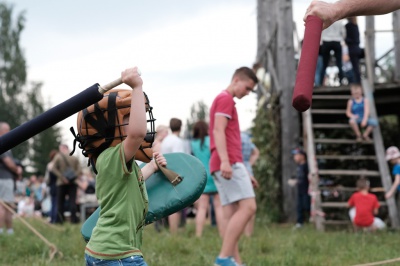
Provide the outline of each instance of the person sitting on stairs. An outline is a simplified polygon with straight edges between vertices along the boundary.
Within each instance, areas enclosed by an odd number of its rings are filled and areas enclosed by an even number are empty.
[[[356,188],[357,186],[357,191],[351,196],[348,202],[348,207],[352,209],[349,210],[349,215],[352,222],[355,230],[363,229],[369,231],[374,231],[377,229],[382,229],[386,227],[385,223],[379,218],[373,216],[378,214],[378,210],[380,206],[378,201],[376,195],[369,193],[370,184],[369,180],[364,177],[360,177],[357,181]]]
[[[377,125],[377,121],[375,119],[369,118],[369,100],[363,96],[361,84],[355,83],[351,85],[351,97],[347,103],[346,115],[349,119],[349,123],[356,136],[357,142],[361,142],[364,138],[365,141],[371,141],[369,136],[373,129]],[[363,135],[361,132],[360,127],[365,129]]]

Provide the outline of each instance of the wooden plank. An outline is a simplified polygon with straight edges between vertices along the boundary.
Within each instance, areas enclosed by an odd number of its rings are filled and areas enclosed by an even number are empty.
[[[376,160],[376,156],[374,155],[316,155],[316,159],[335,160]]]
[[[322,207],[327,208],[348,208],[348,206],[347,202],[322,202],[321,205]],[[387,206],[386,202],[381,201],[379,202],[380,206]]]
[[[318,138],[320,139],[315,139],[315,143],[332,144],[368,144],[373,144],[373,142],[371,141],[367,141],[363,140],[362,142],[358,142],[354,139],[332,139],[322,138],[324,139]]]
[[[314,100],[347,100],[351,97],[348,95],[313,95],[312,98]]]
[[[330,123],[324,124],[326,123],[317,123],[319,124],[314,124],[313,127],[315,129],[348,129],[350,128],[349,124]]]
[[[327,87],[323,86],[319,87],[315,87],[313,91],[314,94],[325,93],[342,93],[340,92],[348,93],[350,96],[350,87],[346,85],[347,86],[329,87],[329,86]]]
[[[333,190],[338,191],[353,192],[357,191],[357,188],[353,187],[334,186],[331,187],[323,186],[319,188],[321,189],[319,190]],[[382,187],[373,187],[375,188],[370,188],[370,192],[376,193],[385,192],[385,189]]]
[[[345,109],[311,109],[311,113],[314,114],[341,114],[345,115],[346,111]]]
[[[379,171],[365,170],[345,170],[339,169],[341,170],[336,169],[332,170],[334,169],[321,170],[321,169],[318,171],[319,175],[328,175],[347,176],[368,176],[372,177],[376,176],[379,177],[380,175]]]

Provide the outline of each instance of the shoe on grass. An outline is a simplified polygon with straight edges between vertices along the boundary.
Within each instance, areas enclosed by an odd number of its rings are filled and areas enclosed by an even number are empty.
[[[214,263],[214,266],[237,266],[237,264],[232,256],[228,256],[230,257],[223,258],[217,257]]]

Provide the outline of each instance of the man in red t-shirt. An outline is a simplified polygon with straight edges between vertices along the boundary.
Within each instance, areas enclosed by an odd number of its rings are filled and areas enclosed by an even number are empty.
[[[351,197],[348,202],[348,207],[355,207],[355,216],[352,220],[354,226],[356,230],[360,228],[366,228],[371,230],[375,230],[380,226],[374,221],[380,218],[375,218],[374,215],[378,214],[378,210],[380,206],[376,196],[373,194],[369,193],[369,181],[364,178],[360,178],[357,182],[357,189],[358,191],[354,193]]]
[[[210,110],[210,125],[209,129],[211,157],[210,160],[210,172],[213,174],[223,208],[223,211],[226,224],[222,228],[226,229],[223,233],[223,242],[219,255],[215,260],[214,265],[230,265],[234,266],[242,264],[238,248],[238,242],[242,234],[247,223],[254,214],[256,210],[255,194],[252,186],[258,186],[257,181],[249,175],[243,163],[241,147],[241,140],[239,124],[237,112],[235,105],[234,98],[240,99],[252,92],[258,80],[253,71],[247,67],[241,67],[235,71],[230,84],[227,89],[221,92],[214,100]]]

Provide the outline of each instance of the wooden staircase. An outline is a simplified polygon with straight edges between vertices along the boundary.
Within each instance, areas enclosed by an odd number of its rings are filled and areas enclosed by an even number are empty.
[[[312,218],[318,230],[324,230],[326,226],[352,226],[348,214],[347,202],[351,195],[356,191],[355,187],[356,181],[359,177],[364,176],[370,180],[371,192],[377,196],[381,205],[379,216],[388,224],[395,228],[399,227],[399,222],[396,205],[392,197],[387,203],[383,194],[391,187],[391,179],[387,164],[384,160],[384,149],[379,126],[373,131],[372,141],[357,142],[353,133],[348,123],[348,119],[345,114],[347,101],[350,97],[350,87],[343,86],[335,89],[314,89],[312,108],[303,114],[304,142],[308,155],[311,178],[310,186],[312,198]],[[363,84],[366,90],[363,95],[368,95],[368,99],[373,96],[368,90],[368,84]],[[375,106],[372,105],[371,116],[376,116]],[[375,102],[370,99],[371,105]]]

